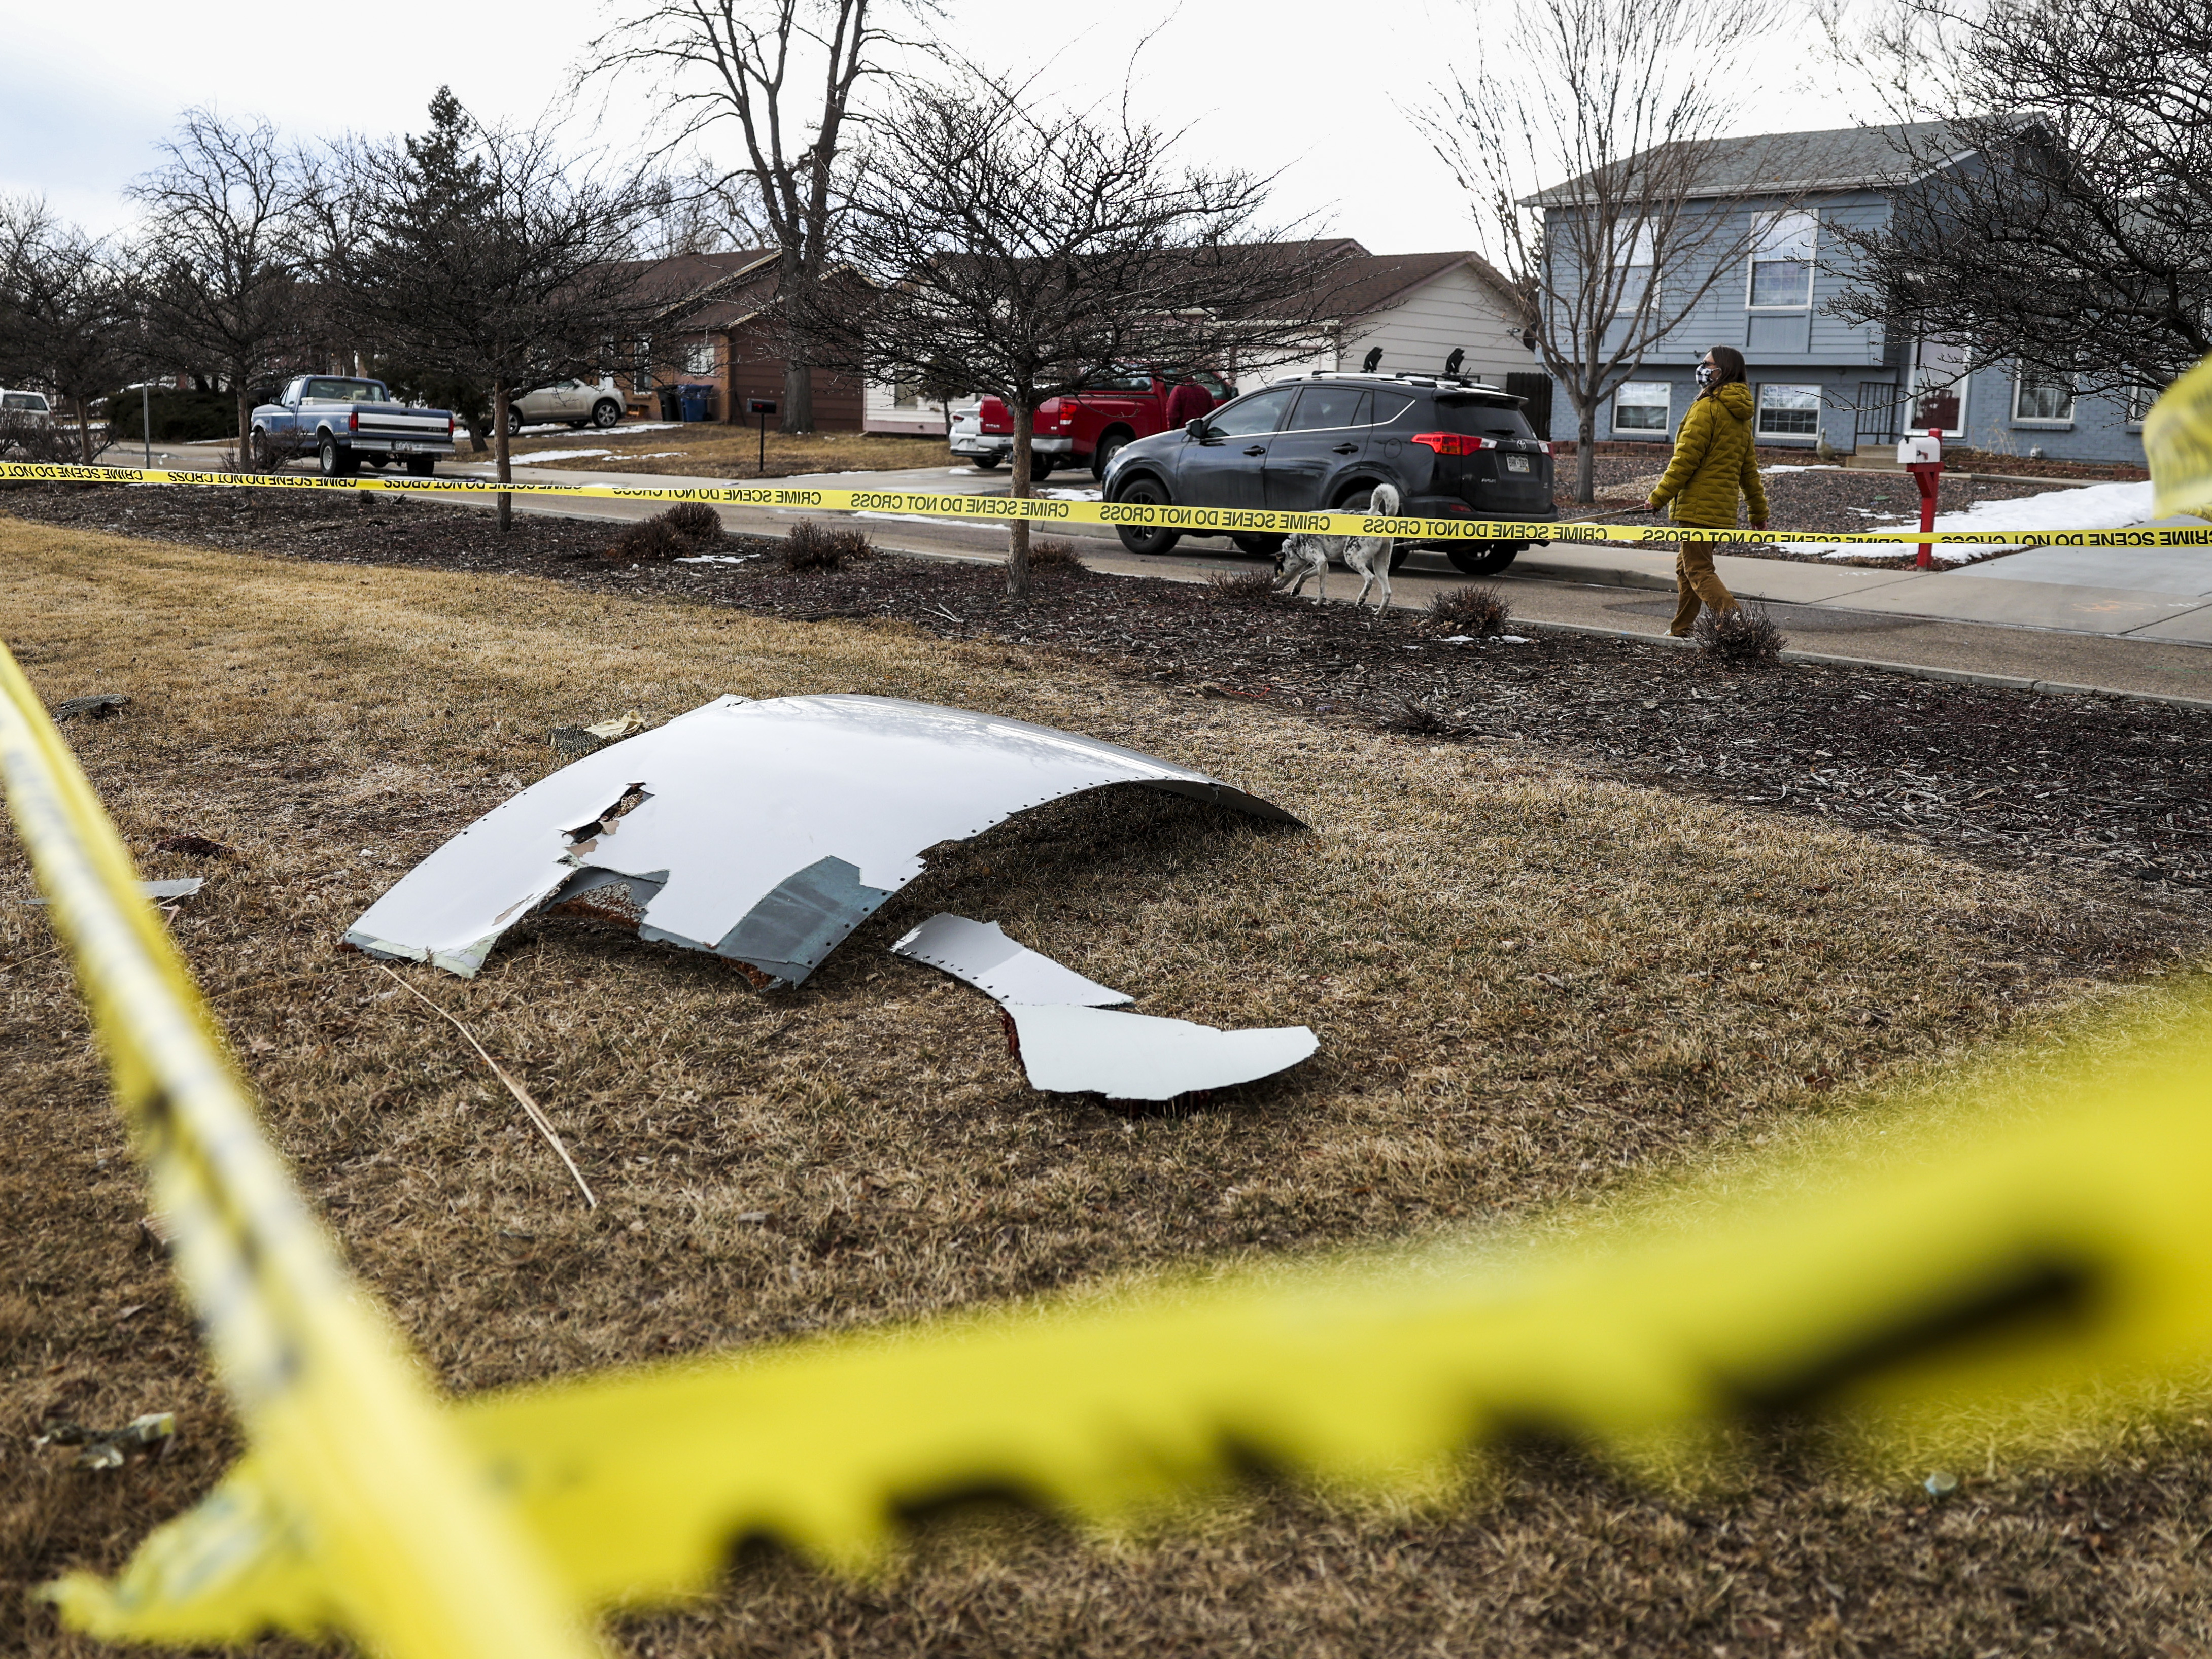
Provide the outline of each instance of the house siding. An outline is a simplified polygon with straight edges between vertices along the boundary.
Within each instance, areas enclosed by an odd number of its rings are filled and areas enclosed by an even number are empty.
[[[1751,385],[1818,386],[1822,396],[1817,434],[1760,434],[1761,446],[1814,447],[1820,435],[1846,453],[1860,442],[1888,443],[1905,423],[1911,341],[1891,339],[1879,325],[1847,323],[1829,310],[1852,281],[1850,257],[1832,238],[1838,228],[1878,228],[1889,211],[1887,198],[1876,189],[1816,191],[1791,205],[1820,216],[1811,303],[1801,311],[1753,311],[1748,307],[1748,266],[1719,275],[1698,303],[1628,379],[1670,386],[1668,432],[1613,431],[1612,401],[1598,411],[1595,430],[1599,441],[1668,443],[1695,393],[1693,364],[1711,347],[1725,343],[1744,352]],[[2038,447],[2051,459],[2143,464],[2141,434],[2118,399],[2080,399],[2072,422],[2059,425],[2023,424],[2012,417],[2013,365],[2007,363],[1977,370],[1968,381],[1965,442],[1982,450],[2023,455]],[[1717,240],[1734,243],[1748,227],[1750,216],[1778,205],[1772,198],[1748,198],[1712,206],[1731,220]],[[1556,374],[1554,432],[1571,437],[1575,416]],[[1890,406],[1862,420],[1863,406]]]

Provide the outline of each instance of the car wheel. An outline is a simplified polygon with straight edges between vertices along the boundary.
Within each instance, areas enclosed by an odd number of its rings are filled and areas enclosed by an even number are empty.
[[[994,471],[1006,464],[1006,457],[1002,454],[994,453],[972,455],[965,458],[977,469],[986,471]]]
[[[266,432],[257,428],[252,434],[250,441],[250,463],[257,471],[273,471],[276,467],[276,455]]]
[[[1501,574],[1510,567],[1522,549],[1522,544],[1478,544],[1467,546],[1455,544],[1447,548],[1447,556],[1455,568],[1467,575],[1490,576]]]
[[[344,476],[352,471],[357,464],[352,458],[342,453],[332,436],[325,434],[319,441],[318,447],[319,471],[323,477],[331,477]]]
[[[1231,536],[1232,544],[1238,550],[1250,556],[1272,558],[1277,555],[1287,538],[1281,534],[1246,533]]]
[[[592,423],[600,428],[610,428],[617,424],[622,416],[622,406],[614,399],[603,399],[594,405],[592,416]]]
[[[1094,477],[1103,482],[1114,458],[1130,441],[1128,434],[1115,431],[1102,438],[1091,458],[1091,466]]]
[[[406,467],[410,475],[420,477],[432,477],[434,473],[434,458],[428,456],[408,458]]]
[[[1033,453],[1031,461],[1031,483],[1036,483],[1050,477],[1054,466],[1054,458],[1048,454]]]
[[[1389,568],[1390,574],[1396,574],[1410,556],[1413,550],[1409,544],[1401,541],[1393,545]]]
[[[1121,526],[1116,533],[1127,551],[1142,556],[1161,555],[1170,551],[1181,539],[1181,532],[1171,529]],[[1146,477],[1133,483],[1118,495],[1117,500],[1128,504],[1156,506],[1171,505],[1166,488],[1156,480]]]
[[[524,424],[523,417],[518,410],[510,405],[506,419],[506,431],[510,437],[519,435]]]

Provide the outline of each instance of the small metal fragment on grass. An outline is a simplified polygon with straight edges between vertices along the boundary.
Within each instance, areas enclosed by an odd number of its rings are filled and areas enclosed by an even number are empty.
[[[1032,1086],[1049,1092],[1097,1092],[1111,1099],[1158,1102],[1256,1080],[1298,1064],[1317,1050],[1318,1039],[1307,1027],[1227,1030],[1176,1019],[1079,1006],[1009,1004],[1006,1010],[1014,1024],[1024,1070]]]
[[[139,882],[135,884],[141,894],[157,900],[175,900],[191,896],[198,893],[204,884],[205,878],[190,877]],[[21,902],[28,905],[43,906],[49,902],[45,896],[36,896]]]
[[[1100,1093],[1110,1099],[1160,1102],[1256,1080],[1300,1062],[1317,1049],[1317,1037],[1305,1026],[1229,1031],[1186,1021],[1109,1010],[1097,1005],[1132,1000],[1007,938],[999,926],[940,913],[892,945],[893,953],[935,966],[991,995],[1003,1007],[1010,1054],[1021,1059],[1030,1085],[1045,1091]]]
[[[69,699],[55,706],[52,711],[53,717],[58,723],[82,715],[96,720],[106,719],[117,710],[129,705],[133,700],[126,694],[102,693]]]
[[[467,1025],[453,1014],[422,994],[389,968],[380,963],[377,969],[393,979],[399,987],[456,1027],[520,1105],[527,1117],[559,1157],[580,1189],[588,1208],[597,1209],[598,1200],[550,1121],[527,1091],[493,1059]]]
[[[118,1429],[92,1430],[72,1422],[56,1422],[45,1426],[32,1442],[34,1447],[60,1446],[77,1448],[74,1466],[94,1470],[119,1468],[137,1457],[165,1455],[173,1444],[177,1428],[173,1413],[144,1413]]]
[[[634,709],[617,718],[589,726],[556,727],[550,733],[550,745],[559,753],[578,756],[587,754],[644,727],[644,716]]]
[[[999,926],[940,912],[892,945],[892,953],[937,967],[1004,1003],[1102,1006],[1131,1002],[1131,996],[1097,983],[1007,938]]]

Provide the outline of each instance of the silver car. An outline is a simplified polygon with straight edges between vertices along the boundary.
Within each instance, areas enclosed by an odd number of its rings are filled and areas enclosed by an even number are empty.
[[[534,389],[510,400],[507,422],[510,436],[527,424],[564,422],[574,428],[594,426],[603,428],[615,427],[625,412],[624,401],[609,380],[594,384],[571,378]]]

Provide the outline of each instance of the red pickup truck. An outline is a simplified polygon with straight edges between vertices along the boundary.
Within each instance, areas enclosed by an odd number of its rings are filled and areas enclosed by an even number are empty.
[[[1095,477],[1102,477],[1115,452],[1129,441],[1167,429],[1167,405],[1175,384],[1155,375],[1133,370],[1103,373],[1074,392],[1043,401],[1034,421],[1032,478],[1043,478],[1057,467],[1087,465]],[[961,430],[968,422],[957,422],[951,441],[953,453],[986,469],[1005,465],[1012,452],[1012,415],[1000,398],[988,396],[981,400],[975,430]],[[1237,396],[1237,388],[1212,374],[1201,372],[1189,378],[1207,395],[1210,408]]]

